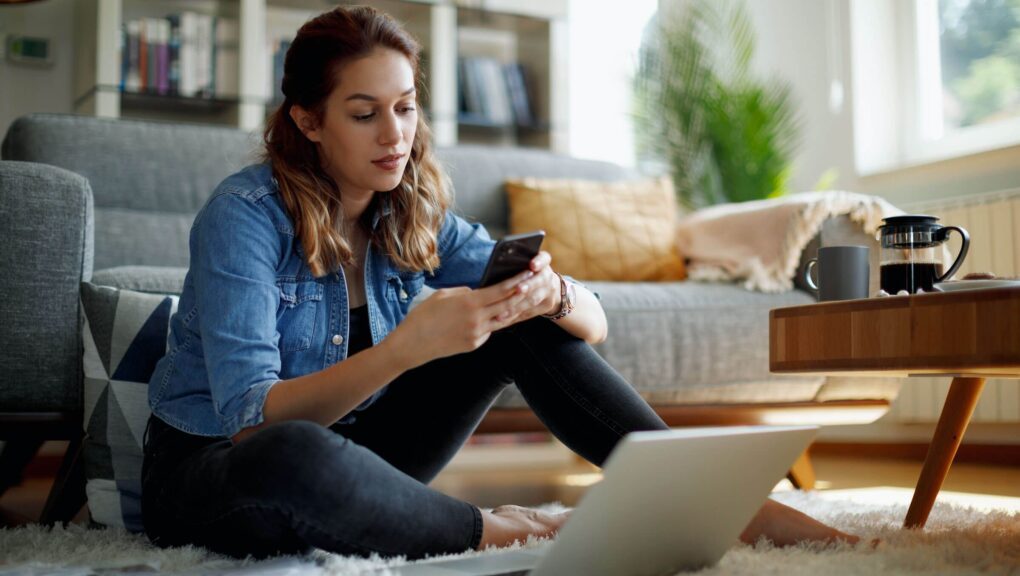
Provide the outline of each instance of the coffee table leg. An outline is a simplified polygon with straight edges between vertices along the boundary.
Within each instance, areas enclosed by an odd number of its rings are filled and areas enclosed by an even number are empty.
[[[985,382],[985,378],[954,378],[938,423],[904,523],[905,528],[923,528],[954,458],[979,398]]]

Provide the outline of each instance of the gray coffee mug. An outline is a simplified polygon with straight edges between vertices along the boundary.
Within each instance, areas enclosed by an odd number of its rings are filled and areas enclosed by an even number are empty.
[[[860,299],[869,297],[870,264],[869,259],[869,248],[865,246],[830,246],[819,248],[817,257],[809,261],[804,273],[804,280],[812,290],[816,291],[819,301],[828,301]],[[813,280],[811,272],[817,265],[818,281]]]

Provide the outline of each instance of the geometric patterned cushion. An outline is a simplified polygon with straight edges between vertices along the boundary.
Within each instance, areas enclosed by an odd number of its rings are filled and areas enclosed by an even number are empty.
[[[84,419],[85,442],[83,450],[88,506],[93,521],[108,526],[119,526],[135,532],[143,531],[141,517],[141,475],[143,435],[150,412],[148,401],[148,382],[157,362],[166,352],[169,321],[178,304],[178,296],[135,292],[82,282],[81,298],[85,317],[83,329]]]

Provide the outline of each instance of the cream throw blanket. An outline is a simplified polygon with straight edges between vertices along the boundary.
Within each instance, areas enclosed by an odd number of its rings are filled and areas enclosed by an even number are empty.
[[[677,227],[677,242],[682,255],[688,259],[688,277],[693,280],[718,281],[742,281],[745,289],[766,292],[780,292],[792,289],[801,253],[829,217],[848,214],[852,221],[860,224],[866,233],[873,234],[881,224],[882,218],[904,213],[881,198],[843,191],[827,191],[796,194],[774,199],[720,205],[698,210],[681,219]]]

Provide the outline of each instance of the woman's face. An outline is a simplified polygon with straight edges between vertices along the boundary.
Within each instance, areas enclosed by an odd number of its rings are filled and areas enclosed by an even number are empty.
[[[392,190],[399,184],[408,160],[418,121],[413,69],[407,58],[399,52],[390,49],[378,48],[367,56],[350,62],[341,68],[339,82],[328,98],[322,123],[317,128],[304,131],[307,137],[318,144],[326,171],[334,178],[344,195],[370,195],[375,192]]]

